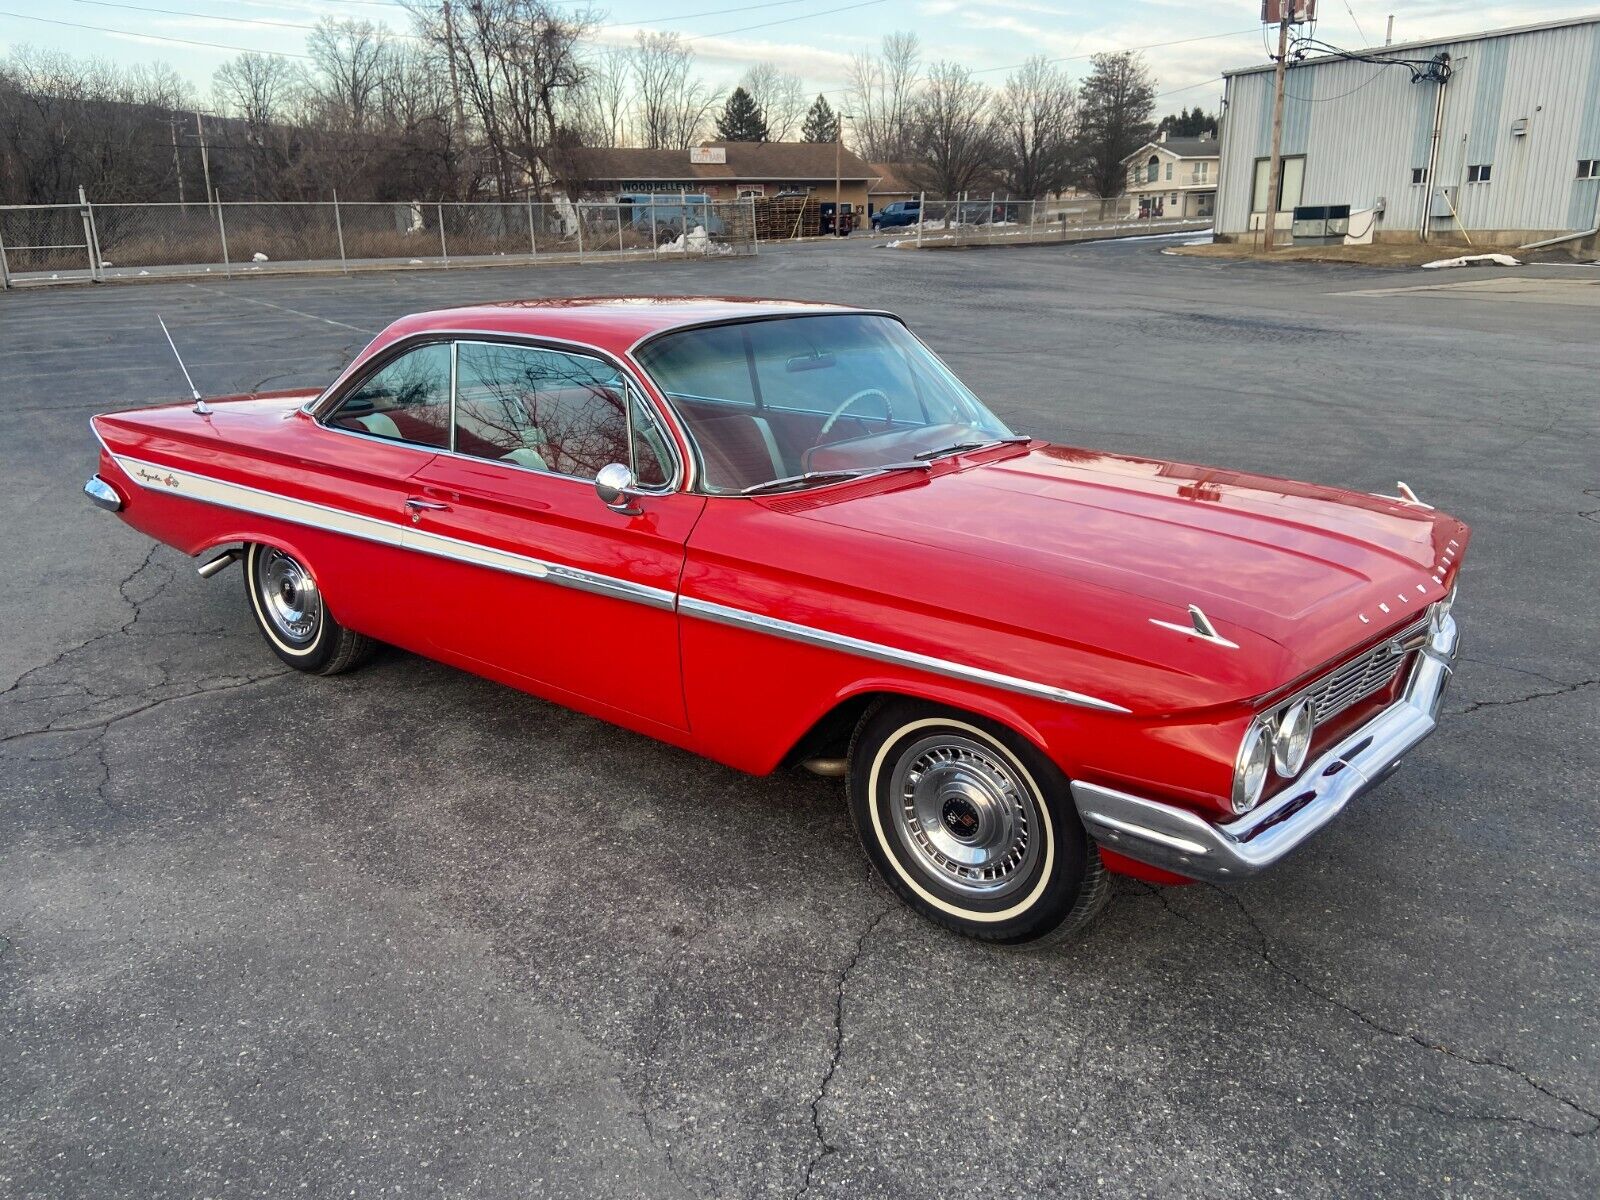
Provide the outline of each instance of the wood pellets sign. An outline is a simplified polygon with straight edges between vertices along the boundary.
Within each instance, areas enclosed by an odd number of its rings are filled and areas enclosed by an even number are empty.
[[[690,148],[689,155],[690,164],[709,165],[726,165],[726,149],[722,147],[714,147],[703,146]]]
[[[1316,20],[1316,0],[1263,0],[1261,10],[1262,23],[1275,25],[1284,20],[1294,23],[1304,23]]]

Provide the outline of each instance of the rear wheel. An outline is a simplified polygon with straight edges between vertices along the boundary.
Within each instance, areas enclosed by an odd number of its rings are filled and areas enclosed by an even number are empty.
[[[870,712],[858,729],[851,749],[849,776],[850,810],[866,853],[887,883],[910,905],[935,922],[963,934],[1002,944],[1068,938],[1089,924],[1109,899],[1109,878],[1071,803],[1067,779],[1037,747],[995,722],[923,702],[894,700]]]
[[[253,616],[269,646],[284,663],[307,673],[330,675],[351,669],[370,656],[374,643],[369,638],[341,626],[328,611],[314,576],[298,559],[275,547],[253,543],[247,546],[245,561],[246,586]]]

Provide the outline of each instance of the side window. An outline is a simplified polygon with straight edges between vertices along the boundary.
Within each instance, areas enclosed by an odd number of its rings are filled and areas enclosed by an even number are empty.
[[[641,484],[660,487],[668,478],[664,438],[618,370],[601,359],[546,349],[497,343],[463,342],[458,345],[455,451],[581,479],[592,479],[607,463],[631,464]],[[633,447],[628,444],[630,417],[635,434]]]
[[[331,426],[440,449],[449,447],[450,407],[450,346],[445,343],[434,343],[409,351],[377,371],[346,397],[327,420]]]

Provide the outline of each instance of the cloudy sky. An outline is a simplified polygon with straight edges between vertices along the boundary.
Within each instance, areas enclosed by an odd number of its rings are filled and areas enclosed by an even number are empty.
[[[1158,79],[1160,113],[1196,103],[1215,109],[1221,94],[1220,71],[1266,61],[1266,47],[1259,21],[1259,1],[1127,0],[1118,7],[1078,0],[814,0],[619,0],[601,7],[600,41],[628,43],[639,29],[676,30],[692,41],[706,79],[727,86],[752,62],[767,58],[803,76],[810,92],[840,90],[850,54],[873,47],[885,32],[915,29],[929,58],[955,58],[993,83],[1002,81],[1008,68],[1037,52],[1062,61],[1075,74],[1086,68],[1089,55],[1100,50],[1142,48]],[[291,54],[301,51],[306,26],[325,16],[373,20],[401,33],[410,27],[407,11],[392,0],[0,0],[0,53],[24,42],[127,63],[162,59],[174,65],[206,97],[214,68],[241,49]],[[1504,2],[1488,4],[1353,0],[1323,0],[1318,36],[1347,47],[1382,44],[1388,14],[1395,14],[1397,42],[1515,25],[1591,12],[1600,0],[1577,4]]]

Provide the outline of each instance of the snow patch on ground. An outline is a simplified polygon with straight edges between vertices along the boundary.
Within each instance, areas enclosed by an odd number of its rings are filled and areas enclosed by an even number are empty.
[[[1521,262],[1510,255],[1498,253],[1485,253],[1438,260],[1422,264],[1422,269],[1434,269],[1463,267],[1479,265],[1520,266]]]

